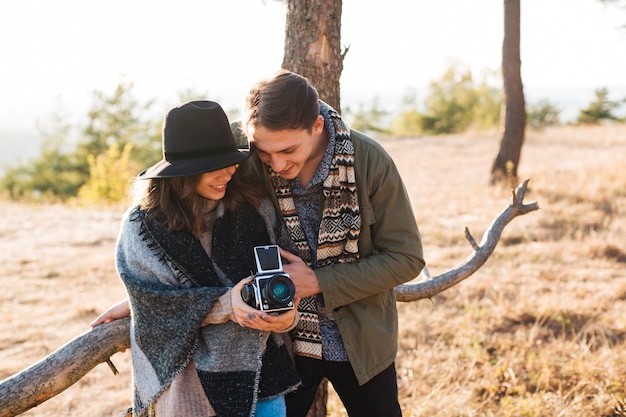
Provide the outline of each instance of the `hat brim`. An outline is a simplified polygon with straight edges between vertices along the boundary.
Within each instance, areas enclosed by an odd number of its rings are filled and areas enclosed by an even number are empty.
[[[219,170],[234,165],[247,159],[250,155],[250,151],[234,151],[228,153],[205,157],[175,161],[170,161],[163,159],[151,167],[141,172],[137,177],[138,179],[167,178],[196,175],[204,173]]]

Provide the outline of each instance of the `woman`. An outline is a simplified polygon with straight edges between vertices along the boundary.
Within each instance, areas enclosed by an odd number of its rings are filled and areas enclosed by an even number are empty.
[[[110,308],[91,324],[95,325],[132,313],[131,338],[133,377],[133,416],[285,416],[284,394],[294,389],[299,381],[286,346],[275,332],[287,332],[297,324],[296,308],[278,315],[266,314],[247,305],[241,298],[241,288],[255,269],[253,247],[270,243],[289,245],[286,235],[280,233],[282,223],[254,181],[237,169],[250,154],[238,151],[226,116],[219,104],[208,101],[193,101],[170,110],[165,118],[163,130],[163,160],[138,175],[134,190],[135,204],[125,213],[116,248],[116,266],[130,299]]]

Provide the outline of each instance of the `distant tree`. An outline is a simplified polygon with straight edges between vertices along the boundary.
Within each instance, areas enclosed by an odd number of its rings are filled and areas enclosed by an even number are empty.
[[[309,79],[319,92],[320,98],[341,113],[339,80],[343,69],[343,61],[348,48],[342,53],[340,43],[342,0],[287,0],[286,30],[284,47],[283,68],[297,73]]]
[[[401,110],[398,116],[393,122],[391,129],[391,133],[400,136],[415,136],[423,134],[423,115],[414,108],[408,108]]]
[[[480,81],[475,87],[475,93],[477,97],[477,101],[476,105],[472,111],[473,115],[473,120],[470,127],[480,130],[489,129],[499,126],[502,107],[502,97],[501,76],[499,71],[490,71],[484,70]],[[494,80],[498,77],[498,82],[496,87]]]
[[[38,201],[45,200],[49,201],[66,200],[70,196],[75,195],[84,182],[84,177],[75,169],[76,161],[72,155],[64,153],[59,143],[53,140],[46,140],[42,146],[40,157],[32,160],[28,165],[11,166],[6,169],[4,174],[0,181],[0,188],[4,189],[8,197],[17,200],[24,199]]]
[[[160,158],[160,121],[146,120],[143,112],[151,106],[152,102],[141,104],[132,97],[132,84],[121,82],[111,96],[99,91],[94,92],[92,106],[87,115],[87,122],[74,141],[70,141],[70,136],[75,127],[67,123],[61,115],[53,115],[47,131],[41,130],[45,140],[39,157],[31,159],[25,164],[9,167],[0,180],[0,184],[12,198],[45,199],[56,199],[64,201],[77,196],[78,192],[89,180],[91,174],[95,172],[93,163],[104,158],[112,147],[122,150],[129,144],[134,145],[131,157],[133,166],[147,166]],[[121,170],[114,173],[121,176]]]
[[[490,85],[487,76],[476,85],[470,70],[458,64],[452,64],[439,79],[430,82],[428,95],[425,100],[423,113],[418,110],[414,93],[410,92],[404,99],[403,109],[392,124],[392,133],[397,135],[434,134],[441,134],[461,132],[473,128],[480,130],[497,126],[499,119],[501,90]]]
[[[71,195],[75,195],[84,181],[84,177],[79,173],[78,168],[81,164],[72,153],[68,152],[71,146],[70,139],[72,128],[67,116],[59,110],[44,122],[38,122],[38,129],[43,138],[43,141],[39,156],[24,163],[11,165],[7,167],[0,181],[0,188],[4,189],[8,197],[14,199],[41,200],[64,200]]]
[[[521,76],[520,39],[520,0],[504,0],[504,36],[502,50],[502,67],[504,94],[501,122],[502,126],[502,137],[498,154],[491,168],[491,183],[493,184],[505,181],[509,184],[517,183],[517,175],[522,146],[524,141],[526,118],[525,101]]]
[[[145,113],[153,104],[152,100],[145,103],[139,103],[132,94],[133,83],[121,81],[110,96],[102,91],[97,90],[93,92],[93,102],[87,116],[87,124],[83,131],[76,150],[77,155],[84,163],[85,172],[89,171],[88,155],[100,155],[106,152],[115,143],[121,150],[128,144],[132,143],[134,147],[132,159],[142,165],[149,165],[156,160],[160,152],[160,133],[158,128],[160,121],[145,121]]]
[[[398,114],[396,116],[391,122],[390,131],[391,134],[401,136],[417,136],[423,133],[421,128],[422,124],[421,120],[422,115],[419,109],[418,96],[417,89],[413,88],[409,88],[403,97],[401,107]]]
[[[577,120],[579,124],[596,124],[604,120],[619,120],[619,118],[612,112],[622,105],[619,101],[613,101],[608,99],[608,89],[606,87],[595,90],[595,100],[592,101],[587,108],[581,110]]]
[[[347,107],[343,114],[350,118],[350,121],[351,128],[367,133],[375,132],[376,133],[388,133],[388,129],[385,127],[386,123],[385,118],[391,113],[385,110],[380,107],[380,101],[378,97],[374,97],[370,103],[369,108],[366,108],[364,103],[360,103],[357,110]]]
[[[422,120],[422,129],[427,133],[438,134],[460,132],[472,123],[471,109],[478,101],[473,86],[473,79],[470,69],[460,70],[456,64],[446,70],[442,77],[429,83],[430,92],[425,99],[425,111]]]
[[[436,134],[455,133],[464,131],[473,126],[484,126],[496,124],[499,117],[500,91],[489,86],[485,79],[477,87],[470,70],[454,63],[446,71],[442,77],[429,83],[429,93],[425,100],[425,110],[422,116],[422,130],[426,133]]]
[[[546,99],[543,99],[535,103],[528,106],[527,117],[528,125],[535,129],[539,129],[551,126],[561,125],[560,116],[561,111],[557,106]]]

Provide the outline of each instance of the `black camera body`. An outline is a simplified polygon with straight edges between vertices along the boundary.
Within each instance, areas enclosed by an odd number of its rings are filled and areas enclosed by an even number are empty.
[[[244,285],[241,292],[242,298],[247,304],[259,310],[270,313],[290,310],[294,308],[295,285],[288,275],[282,269],[282,263],[278,245],[254,246],[254,253],[257,269],[257,273],[252,281]]]

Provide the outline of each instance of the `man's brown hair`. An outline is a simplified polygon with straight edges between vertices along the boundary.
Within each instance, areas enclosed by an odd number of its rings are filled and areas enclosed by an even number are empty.
[[[310,131],[319,114],[319,96],[314,86],[304,77],[286,70],[281,70],[271,78],[259,82],[250,90],[245,102],[246,108],[243,125],[246,130],[250,127],[263,127],[270,130],[297,129],[306,129]]]

